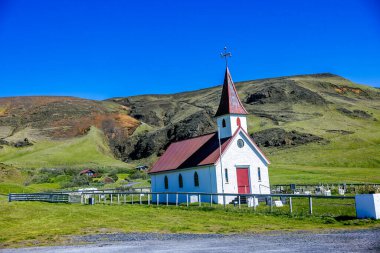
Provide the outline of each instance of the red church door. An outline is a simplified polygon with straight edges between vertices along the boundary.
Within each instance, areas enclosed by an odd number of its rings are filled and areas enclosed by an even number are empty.
[[[248,168],[237,168],[237,175],[238,193],[241,194],[250,193],[250,189],[249,178]]]

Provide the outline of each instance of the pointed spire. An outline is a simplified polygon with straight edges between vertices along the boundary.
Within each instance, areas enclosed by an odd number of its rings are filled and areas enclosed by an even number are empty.
[[[244,115],[249,114],[248,113],[244,107],[238,96],[236,89],[231,77],[228,67],[226,67],[226,68],[223,87],[222,92],[222,94],[219,106],[215,116],[216,117],[228,114],[242,114]]]

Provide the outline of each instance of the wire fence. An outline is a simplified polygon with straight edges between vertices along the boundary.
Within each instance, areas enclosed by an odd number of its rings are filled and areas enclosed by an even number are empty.
[[[333,196],[313,195],[291,194],[243,194],[186,192],[150,192],[146,193],[130,192],[107,193],[103,192],[83,192],[78,195],[77,202],[93,205],[97,204],[110,205],[136,205],[134,204],[153,206],[151,205],[160,206],[191,207],[212,208],[237,209],[256,212],[301,215],[334,216],[332,217],[343,216],[356,216],[355,205],[355,196]]]

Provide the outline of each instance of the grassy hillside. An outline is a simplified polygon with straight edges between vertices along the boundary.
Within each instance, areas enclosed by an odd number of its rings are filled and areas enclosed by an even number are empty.
[[[305,87],[321,95],[328,103],[324,106],[291,105],[292,112],[299,115],[317,115],[319,116],[298,120],[280,122],[276,125],[267,121],[262,122],[260,117],[250,117],[249,125],[253,126],[252,131],[259,131],[273,127],[279,127],[288,131],[295,130],[320,136],[329,141],[325,144],[314,143],[288,148],[264,148],[272,162],[271,169],[271,183],[341,182],[380,182],[380,106],[379,91],[375,89],[336,78],[329,78],[328,83],[338,86],[343,84],[346,90],[343,94],[337,87],[333,90],[337,93],[327,93],[326,88],[315,84],[320,82],[319,78],[297,77],[296,81]],[[349,115],[354,111],[366,112],[363,116]],[[348,113],[341,113],[342,108],[346,109]]]
[[[25,168],[72,167],[84,168],[85,167],[101,167],[105,166],[110,167],[127,167],[127,164],[115,159],[109,148],[104,135],[101,131],[94,127],[92,127],[90,131],[85,135],[81,137],[63,140],[48,140],[37,142],[34,146],[25,147],[21,149],[13,147],[5,146],[3,151],[0,152],[0,162],[18,167]]]
[[[221,86],[206,89],[169,95],[147,95],[112,99],[100,102],[76,98],[62,97],[0,98],[0,163],[11,165],[21,168],[64,167],[82,168],[87,167],[119,168],[131,166],[135,164],[153,164],[172,141],[184,139],[216,130],[214,115],[218,105],[221,93]],[[271,160],[270,175],[272,184],[283,183],[380,182],[380,90],[363,85],[359,85],[341,77],[330,74],[317,74],[256,80],[236,83],[240,98],[249,112],[248,121],[249,131],[254,137],[261,134],[261,147]],[[278,145],[266,144],[265,140],[270,140],[275,137]],[[293,142],[288,132],[300,139],[301,143]],[[284,132],[284,136],[274,136],[276,128]],[[317,137],[303,140],[307,135]]]
[[[359,85],[341,77],[330,74],[318,74],[265,79],[236,83],[240,98],[249,112],[248,121],[250,134],[260,133],[264,130],[282,129],[288,132],[294,131],[323,138],[323,141],[307,143],[302,145],[287,144],[279,147],[271,146],[261,146],[272,162],[270,167],[271,183],[290,183],[349,182],[380,182],[380,157],[380,90],[363,85]],[[155,155],[161,153],[171,141],[182,139],[208,132],[215,131],[216,127],[212,117],[218,105],[221,91],[220,86],[207,89],[170,95],[148,95],[113,99],[112,101],[130,107],[132,116],[136,117],[144,123],[144,128],[139,131],[137,135],[138,145],[129,145],[145,152],[139,153],[126,151],[125,155],[150,161],[156,159]],[[159,142],[144,142],[143,139],[159,139]],[[266,137],[271,138],[270,131]]]

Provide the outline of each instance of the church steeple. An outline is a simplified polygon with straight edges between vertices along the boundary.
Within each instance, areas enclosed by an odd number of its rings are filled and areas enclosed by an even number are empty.
[[[238,96],[236,89],[229,71],[228,66],[226,68],[221,98],[218,109],[215,115],[215,117],[217,117],[228,114],[236,114],[247,115],[248,113],[242,104]]]
[[[221,53],[221,56],[225,58],[226,62],[226,69],[225,73],[223,86],[222,93],[218,109],[215,115],[217,120],[218,130],[220,138],[226,138],[230,137],[234,134],[236,130],[240,128],[247,132],[247,120],[246,116],[248,113],[239,98],[228,67],[228,57],[232,57],[231,53],[227,52],[225,46],[224,53]]]

